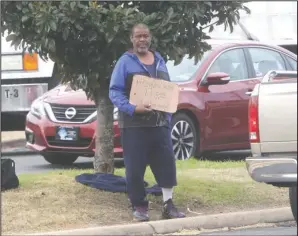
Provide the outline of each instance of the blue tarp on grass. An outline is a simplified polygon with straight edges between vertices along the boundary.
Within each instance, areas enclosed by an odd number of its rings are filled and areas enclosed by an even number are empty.
[[[106,191],[113,192],[121,192],[126,193],[126,180],[124,177],[115,175],[113,174],[99,173],[95,173],[91,174],[89,173],[85,173],[79,175],[75,177],[75,180],[80,183],[88,186],[94,188]],[[149,187],[148,188],[148,184],[145,180],[144,183],[145,189],[147,194],[151,194],[157,196],[161,196],[162,194],[161,188],[156,185]]]

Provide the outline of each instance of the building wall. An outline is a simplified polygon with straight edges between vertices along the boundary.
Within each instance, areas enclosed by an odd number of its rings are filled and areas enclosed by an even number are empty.
[[[282,2],[268,1],[266,2],[250,2],[245,5],[250,8],[252,14],[248,15],[242,14],[241,17],[241,21],[247,29],[261,40],[283,40],[288,39],[297,40],[297,1],[286,1]]]
[[[295,1],[276,2],[272,1],[263,2],[261,1],[251,2],[245,4],[251,10],[251,14],[247,15],[245,12],[241,12],[240,22],[245,26],[247,30],[255,36],[261,41],[283,41],[288,40],[297,42],[297,2]],[[205,31],[211,38],[224,39],[247,39],[243,31],[238,24],[236,25],[232,34],[228,28],[225,32],[222,24],[221,26],[216,26],[214,30],[210,33],[208,33],[208,27]]]

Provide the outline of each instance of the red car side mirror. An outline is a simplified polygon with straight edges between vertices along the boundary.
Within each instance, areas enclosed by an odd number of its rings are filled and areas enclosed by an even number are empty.
[[[207,82],[204,84],[209,85],[221,85],[229,83],[230,79],[229,75],[223,72],[217,72],[213,73],[210,73],[207,77],[205,82]]]

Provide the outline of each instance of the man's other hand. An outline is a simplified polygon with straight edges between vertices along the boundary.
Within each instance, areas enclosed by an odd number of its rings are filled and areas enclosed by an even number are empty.
[[[152,111],[151,106],[150,104],[139,104],[141,105],[137,105],[135,109],[135,112],[138,113],[147,113]]]

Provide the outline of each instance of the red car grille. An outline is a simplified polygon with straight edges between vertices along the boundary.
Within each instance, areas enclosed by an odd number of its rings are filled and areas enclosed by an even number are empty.
[[[87,105],[82,106],[76,105],[68,105],[54,104],[50,104],[54,115],[57,121],[77,122],[82,122],[87,118],[93,113],[96,111],[96,107],[92,105],[90,106],[85,106]],[[76,114],[73,118],[69,119],[66,117],[65,113],[68,108],[70,108],[70,107],[74,108],[76,110]]]
[[[53,136],[47,136],[46,138],[49,145],[63,147],[88,147],[90,144],[92,140],[92,138],[81,138],[77,141],[71,141],[55,140],[55,137]]]

